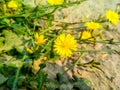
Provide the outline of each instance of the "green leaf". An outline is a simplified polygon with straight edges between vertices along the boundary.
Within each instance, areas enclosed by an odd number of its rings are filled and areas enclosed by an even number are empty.
[[[9,78],[7,82],[7,86],[10,88],[14,87],[13,86],[13,81],[15,80],[15,76],[13,76]]]
[[[57,73],[57,79],[60,84],[64,84],[63,83],[65,84],[69,82],[68,79],[67,79],[62,75],[64,74]]]
[[[82,78],[78,80],[78,78],[74,78],[78,81],[73,83],[75,84],[73,84],[74,88],[76,88],[80,90],[92,90],[91,87],[91,83],[88,79],[84,78]]]
[[[0,85],[4,83],[8,78],[4,77],[1,73],[0,75]]]
[[[46,90],[57,90],[55,89],[59,88],[60,85],[58,81],[50,79],[47,79],[46,84],[45,82],[46,88]]]
[[[40,66],[40,69],[42,69],[46,67],[46,63],[42,63],[38,66]]]
[[[22,41],[20,37],[19,37],[14,33],[12,31],[9,31],[9,30],[3,30],[2,34],[4,36],[4,39],[3,39],[3,37],[0,37],[0,38],[2,38],[2,40],[1,41],[4,42],[4,46],[2,45],[3,43],[1,43],[1,48],[0,48],[0,51],[8,51],[14,48],[18,48],[22,44]],[[3,41],[4,40],[4,41]]]
[[[61,84],[60,86],[60,90],[72,90],[73,86],[69,83],[65,84]]]
[[[23,64],[23,62],[19,60],[13,60],[15,61],[11,60],[9,61],[5,64],[11,67],[17,67],[18,68],[22,66]]]
[[[23,18],[19,18],[22,20],[19,21],[18,17],[15,23],[12,23],[11,27],[12,27],[14,32],[17,34],[21,35],[29,33],[27,32],[27,28],[20,23],[24,23],[22,22],[26,20]],[[18,22],[18,23],[17,24],[17,22]],[[18,28],[19,28],[19,29],[18,30]]]
[[[42,90],[42,88],[44,84],[47,77],[48,76],[43,73],[44,72],[39,72],[38,74],[38,78],[39,86],[38,90]]]
[[[25,52],[24,47],[25,46],[20,45],[22,46],[15,46],[15,47],[17,51],[17,52],[22,53],[24,53]]]
[[[5,45],[3,44],[4,38],[3,37],[0,37],[0,48],[2,48]],[[1,49],[0,50],[1,50]]]

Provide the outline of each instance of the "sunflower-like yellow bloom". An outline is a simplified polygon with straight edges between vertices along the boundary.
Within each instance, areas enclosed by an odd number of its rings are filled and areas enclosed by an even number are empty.
[[[58,54],[63,57],[68,57],[72,55],[72,51],[76,51],[77,49],[77,42],[74,38],[74,37],[69,34],[61,34],[61,36],[60,34],[54,42],[54,49],[57,53]]]
[[[38,45],[42,44],[48,39],[44,39],[44,35],[40,35],[37,33],[35,33],[35,44]]]
[[[11,2],[8,2],[7,6],[9,6],[7,7],[15,10],[18,9],[18,2],[17,2],[13,0],[9,1]]]
[[[108,10],[106,13],[106,18],[111,22],[114,24],[117,24],[119,21],[119,15],[115,12],[111,10]]]
[[[82,31],[84,32],[80,32],[79,35],[80,39],[83,40],[87,39],[92,40],[91,36],[92,38],[92,36],[90,32],[88,31]]]
[[[100,23],[92,22],[86,22],[85,25],[88,29],[95,30],[102,28],[102,25]]]
[[[65,1],[63,0],[47,0],[48,3],[52,5],[59,5],[63,3]]]

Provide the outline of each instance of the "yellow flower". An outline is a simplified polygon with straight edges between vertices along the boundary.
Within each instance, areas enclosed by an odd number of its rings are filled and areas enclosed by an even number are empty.
[[[42,44],[48,39],[44,39],[44,35],[40,35],[37,33],[35,33],[35,44],[38,45]]]
[[[47,0],[48,3],[52,5],[59,5],[63,3],[65,1],[63,0]]]
[[[102,28],[102,25],[100,23],[92,22],[86,22],[85,25],[88,29],[94,30]]]
[[[117,24],[119,21],[119,15],[115,12],[111,10],[108,10],[106,13],[106,18],[111,22],[114,24]]]
[[[7,5],[9,6],[7,7],[15,10],[18,8],[18,3],[16,1],[12,0],[10,2],[9,1]]]
[[[79,35],[81,39],[82,40],[88,39],[90,40],[94,39],[90,37],[92,37],[90,32],[88,31],[82,31],[84,32],[80,32]]]
[[[65,35],[66,34],[61,34],[61,36],[60,34],[54,42],[55,44],[54,45],[54,49],[57,53],[58,54],[63,57],[68,57],[72,55],[72,51],[76,51],[77,49],[77,42],[74,38],[74,37],[69,34]]]

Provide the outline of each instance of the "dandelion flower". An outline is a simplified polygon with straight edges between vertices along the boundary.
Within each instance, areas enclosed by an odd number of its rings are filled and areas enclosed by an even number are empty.
[[[111,10],[108,10],[106,13],[106,18],[111,22],[114,24],[117,24],[119,21],[119,15],[115,12]]]
[[[52,5],[59,5],[63,3],[65,1],[63,0],[47,0],[48,3]]]
[[[85,25],[88,29],[95,30],[102,28],[102,25],[100,23],[92,22],[86,22]]]
[[[9,6],[7,7],[15,10],[18,8],[18,3],[16,1],[12,0],[10,2],[9,1],[7,5]]]
[[[54,42],[55,44],[54,45],[54,49],[57,53],[58,54],[63,57],[68,57],[72,55],[72,51],[76,51],[77,49],[77,42],[74,38],[74,37],[69,34],[65,35],[67,34],[61,34],[61,36],[60,34]]]
[[[48,39],[44,39],[44,35],[40,35],[37,33],[35,33],[35,44],[38,45],[42,44]]]
[[[92,38],[91,39],[92,36],[90,32],[88,31],[82,31],[84,32],[80,32],[79,35],[82,41],[83,40],[87,39],[91,40]]]

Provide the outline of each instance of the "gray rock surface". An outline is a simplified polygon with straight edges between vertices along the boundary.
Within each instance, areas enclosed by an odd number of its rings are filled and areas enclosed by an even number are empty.
[[[82,3],[78,5],[69,7],[64,9],[60,12],[59,11],[56,15],[56,19],[59,20],[61,20],[67,22],[77,22],[81,20],[89,20],[93,19],[98,18],[98,17],[100,14],[104,16],[106,11],[106,10],[110,9],[115,10],[118,3],[119,5],[120,1],[120,0],[87,0]],[[76,0],[72,0],[70,1],[74,1]],[[66,18],[63,18],[64,17]]]

